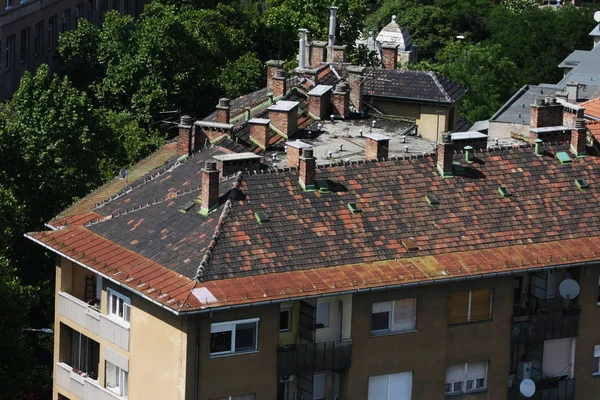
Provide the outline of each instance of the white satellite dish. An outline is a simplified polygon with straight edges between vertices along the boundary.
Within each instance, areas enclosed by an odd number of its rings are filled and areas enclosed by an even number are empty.
[[[534,382],[530,379],[525,379],[521,382],[520,387],[520,391],[523,396],[529,398],[533,396],[536,390],[536,386]]]
[[[596,22],[600,22],[600,11],[596,11],[594,15],[594,19]]]
[[[570,279],[564,279],[559,286],[559,292],[562,297],[568,300],[576,298],[580,292],[580,286],[576,280]]]

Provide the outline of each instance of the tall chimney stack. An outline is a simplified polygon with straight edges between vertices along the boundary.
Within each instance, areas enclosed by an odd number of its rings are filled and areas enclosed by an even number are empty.
[[[302,148],[302,155],[299,159],[299,182],[302,188],[307,191],[316,189],[315,183],[316,167],[316,159],[313,155],[313,148]]]
[[[442,139],[441,143],[438,143],[437,156],[437,166],[438,170],[443,177],[453,177],[453,154],[455,146],[452,142],[451,134],[442,134]]]
[[[299,29],[300,36],[299,45],[299,70],[302,70],[306,68],[306,52],[307,34],[310,32],[306,29],[300,28],[302,29]]]
[[[329,33],[328,42],[328,46],[334,46],[335,44],[336,19],[336,15],[338,7],[332,6],[330,8]]]
[[[230,110],[231,106],[230,103],[231,103],[230,99],[226,98],[220,98],[218,104],[216,108],[217,109],[216,122],[220,123],[229,124],[230,120]]]
[[[571,132],[571,151],[578,157],[586,155],[586,138],[587,134],[586,121],[585,119],[577,119],[575,122],[575,126]]]
[[[216,167],[217,163],[214,161],[206,161],[205,166],[202,170],[202,178],[201,205],[200,214],[206,215],[215,209],[219,203],[219,172]]]
[[[193,125],[194,121],[192,117],[185,115],[180,118],[180,123],[178,126],[179,129],[177,145],[177,154],[187,155],[191,154],[195,148],[195,138],[193,134]]]

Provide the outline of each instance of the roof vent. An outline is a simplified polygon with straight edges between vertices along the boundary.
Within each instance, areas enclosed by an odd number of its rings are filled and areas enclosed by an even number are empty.
[[[415,240],[409,239],[403,239],[402,241],[402,245],[409,251],[418,251],[419,249],[419,248],[414,241]]]
[[[579,179],[575,179],[575,183],[577,187],[581,190],[589,187],[589,184],[582,178],[577,178]]]
[[[425,198],[430,206],[438,206],[440,203],[438,199],[435,195],[436,194],[428,193],[430,194],[426,194]]]
[[[182,207],[181,207],[179,211],[183,213],[185,213],[192,209],[195,205],[196,203],[194,200],[186,202]]]
[[[559,160],[561,164],[567,164],[572,162],[572,160],[566,152],[559,152],[555,154]]]
[[[362,209],[355,203],[349,203],[347,204],[348,208],[352,214],[362,213]]]
[[[501,186],[497,188],[502,197],[504,198],[512,196],[512,194],[506,187],[502,186]]]
[[[263,212],[256,212],[255,215],[256,220],[260,223],[258,224],[263,224],[269,222],[269,218],[267,214]]]

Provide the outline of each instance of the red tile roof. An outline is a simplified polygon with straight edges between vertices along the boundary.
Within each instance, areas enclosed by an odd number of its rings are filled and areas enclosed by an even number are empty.
[[[587,101],[581,104],[582,107],[585,107],[585,114],[595,118],[599,118],[600,120],[600,98],[596,98]]]

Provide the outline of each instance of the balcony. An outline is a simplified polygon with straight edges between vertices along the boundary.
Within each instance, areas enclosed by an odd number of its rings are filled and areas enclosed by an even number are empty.
[[[65,363],[59,362],[56,369],[56,379],[57,385],[81,399],[86,400],[117,400],[121,399],[120,397],[108,390],[100,386],[98,381],[90,378],[90,377],[81,375],[73,371],[72,367]]]
[[[579,313],[580,309],[569,309],[533,314],[528,317],[524,316],[518,317],[520,319],[525,319],[525,321],[513,322],[512,328],[511,341],[512,345],[532,343],[577,336],[578,335]],[[518,318],[514,316],[513,321]]]
[[[121,323],[116,321],[92,308],[83,301],[65,292],[59,292],[59,315],[69,320],[93,333],[98,336],[103,338],[120,347],[125,351],[129,351],[129,327],[127,323]]]
[[[547,380],[543,380],[536,382],[536,391],[533,396],[527,399],[536,400],[575,400],[575,380],[573,379],[563,380],[549,379]],[[508,395],[508,400],[520,400],[524,397],[520,393],[519,386],[509,388]]]
[[[323,371],[338,371],[350,368],[351,364],[352,348],[352,339],[345,339],[341,341],[333,341],[327,342],[285,346],[278,349],[278,373],[279,377],[300,374],[312,374]]]

